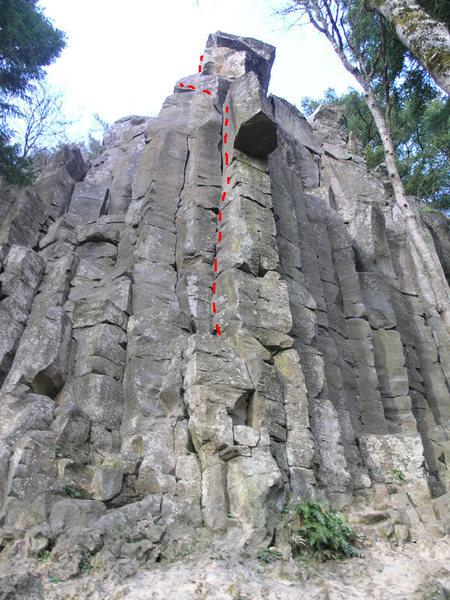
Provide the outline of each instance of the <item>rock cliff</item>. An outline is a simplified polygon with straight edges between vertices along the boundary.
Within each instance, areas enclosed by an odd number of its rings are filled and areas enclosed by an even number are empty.
[[[383,174],[368,172],[357,141],[341,133],[337,111],[321,106],[308,121],[286,100],[266,94],[276,49],[259,41],[218,32],[208,38],[198,74],[179,79],[157,118],[132,116],[114,123],[106,135],[101,156],[89,166],[74,146],[56,153],[43,176],[30,189],[2,198],[0,236],[0,507],[0,557],[35,556],[48,551],[62,580],[77,574],[86,562],[106,569],[127,568],[177,555],[188,545],[234,549],[264,547],[282,537],[277,527],[286,504],[306,496],[326,500],[337,508],[385,510],[391,522],[387,536],[401,541],[445,533],[449,494],[450,338],[436,310],[425,273]],[[423,236],[448,275],[450,246],[445,216],[417,213]]]

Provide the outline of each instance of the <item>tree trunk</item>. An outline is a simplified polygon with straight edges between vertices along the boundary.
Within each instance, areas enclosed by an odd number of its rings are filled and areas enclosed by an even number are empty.
[[[367,102],[381,138],[385,154],[385,160],[388,173],[394,192],[395,201],[405,220],[408,233],[424,265],[436,303],[436,308],[449,332],[450,332],[450,319],[449,288],[440,262],[435,252],[430,251],[420,230],[420,226],[407,198],[398,172],[390,129],[382,113],[376,104],[375,99],[369,86],[364,86]]]
[[[438,21],[428,15],[416,0],[366,0],[367,7],[375,10],[384,16],[395,28],[398,37],[420,63],[430,74],[441,88],[450,95],[450,33],[445,24]]]

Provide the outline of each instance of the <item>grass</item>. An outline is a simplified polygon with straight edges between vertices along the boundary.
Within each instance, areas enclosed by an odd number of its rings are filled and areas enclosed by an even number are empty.
[[[354,545],[356,537],[345,515],[331,509],[326,505],[314,500],[306,499],[293,507],[294,514],[291,526],[291,537],[296,550],[300,552],[310,552],[317,558],[321,560],[334,560],[349,557],[360,557],[361,553]]]

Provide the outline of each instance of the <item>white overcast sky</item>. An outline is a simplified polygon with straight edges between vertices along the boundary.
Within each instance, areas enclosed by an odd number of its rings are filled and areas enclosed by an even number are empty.
[[[298,106],[303,96],[319,97],[327,87],[334,87],[339,93],[356,83],[343,67],[326,41],[310,26],[288,28],[282,18],[274,15],[274,5],[280,5],[280,0],[40,0],[40,5],[48,17],[67,34],[67,46],[60,58],[47,70],[51,84],[65,92],[65,112],[74,122],[70,137],[84,137],[92,124],[92,114],[97,113],[110,123],[124,116],[132,114],[157,115],[165,97],[171,94],[175,81],[183,76],[196,72],[199,58],[209,33],[219,30],[234,34],[253,37],[275,45],[277,50],[270,88],[271,92],[287,99]]]

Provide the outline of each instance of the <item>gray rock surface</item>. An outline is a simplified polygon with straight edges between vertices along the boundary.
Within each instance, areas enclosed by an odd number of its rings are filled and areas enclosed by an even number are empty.
[[[132,574],[144,563],[180,555],[191,545],[203,544],[233,553],[256,550],[280,539],[278,527],[286,504],[310,496],[349,509],[353,504],[386,507],[397,515],[395,539],[418,539],[427,528],[438,533],[445,525],[450,463],[450,339],[430,297],[426,278],[405,227],[380,178],[367,170],[355,140],[342,135],[336,110],[321,106],[308,122],[288,101],[266,94],[276,49],[259,41],[217,32],[208,38],[202,73],[181,79],[156,118],[130,116],[115,123],[106,134],[101,155],[88,169],[75,147],[60,150],[34,187],[5,196],[0,213],[0,557],[35,556],[48,551],[60,578],[71,578],[92,563],[112,572]],[[432,253],[448,268],[449,246],[446,217],[425,215],[422,228]],[[32,582],[17,580],[16,589],[32,589]]]

